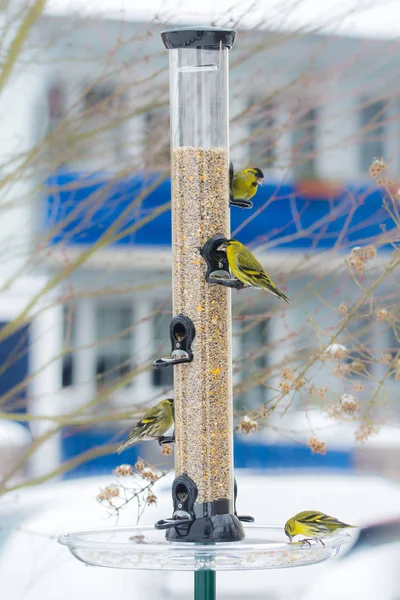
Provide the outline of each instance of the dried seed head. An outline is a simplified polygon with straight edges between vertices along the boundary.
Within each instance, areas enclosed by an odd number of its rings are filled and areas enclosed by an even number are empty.
[[[329,417],[332,418],[343,419],[343,417],[341,409],[339,405],[335,403],[336,404],[329,404],[325,409]]]
[[[368,260],[374,259],[375,258],[377,254],[376,249],[373,245],[369,245],[365,247],[364,252],[365,258]]]
[[[295,382],[294,386],[296,390],[303,388],[306,384],[305,380],[301,378],[297,378]]]
[[[323,387],[321,388],[316,388],[316,392],[318,396],[318,397],[322,399],[326,397],[327,392],[328,394],[328,389],[327,387]]]
[[[287,393],[292,389],[292,385],[289,381],[285,380],[287,381],[281,381],[279,384],[280,389],[281,387],[282,392]]]
[[[347,348],[344,346],[340,344],[334,343],[335,344],[331,344],[325,349],[324,353],[325,355],[336,359],[340,359],[345,357],[347,353]]]
[[[383,159],[381,158],[374,158],[370,166],[369,171],[371,177],[373,178],[377,178],[378,176],[386,171],[386,165]]]
[[[285,367],[282,371],[281,376],[284,379],[294,380],[294,376],[293,369],[290,367]]]
[[[153,471],[150,467],[144,467],[141,472],[142,478],[153,482],[157,481],[158,477]]]
[[[390,364],[392,361],[392,355],[390,354],[385,354],[381,356],[380,362],[383,364]]]
[[[376,317],[377,321],[385,321],[389,320],[391,316],[389,312],[385,309],[378,309],[376,313]]]
[[[138,457],[137,463],[136,461],[135,468],[139,471],[143,471],[143,470],[145,467],[145,463],[143,459],[139,458]]]
[[[157,496],[153,493],[152,493],[147,496],[147,503],[148,505],[152,505],[157,504]]]
[[[349,374],[350,372],[350,366],[348,365],[343,365],[339,363],[338,363],[335,368],[332,372],[333,375],[339,377],[344,377],[344,376]]]
[[[355,413],[358,408],[358,404],[356,400],[352,395],[345,393],[340,398],[340,406],[342,410],[345,414],[352,415]]]
[[[257,430],[258,426],[257,422],[246,415],[242,417],[240,425],[240,429],[244,434],[252,433]]]
[[[170,456],[172,453],[172,449],[171,445],[167,444],[164,444],[162,447],[161,454],[166,456]]]
[[[322,454],[322,455],[326,454],[326,446],[325,442],[319,440],[315,437],[311,437],[308,444],[313,453]]]
[[[133,475],[133,468],[131,465],[127,464],[124,464],[117,466],[115,470],[116,475],[121,476],[129,476]]]
[[[109,501],[113,498],[119,497],[120,493],[120,488],[116,485],[110,485],[105,488],[101,489],[97,496],[96,497],[97,500],[101,502],[105,501]]]
[[[364,388],[363,385],[359,384],[355,384],[353,387],[353,388],[355,392],[359,392],[363,391]]]
[[[342,302],[339,307],[340,312],[344,313],[342,314],[347,314],[348,312],[348,307]]]
[[[377,430],[373,425],[364,423],[359,426],[355,433],[355,439],[357,442],[361,442],[365,441],[372,435],[378,432],[377,431]]]

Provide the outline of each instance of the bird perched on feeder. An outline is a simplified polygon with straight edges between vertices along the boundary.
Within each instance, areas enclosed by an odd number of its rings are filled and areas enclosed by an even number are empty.
[[[217,249],[219,251],[226,251],[229,267],[234,276],[242,283],[248,286],[266,290],[276,296],[283,299],[287,302],[290,302],[289,298],[278,289],[272,281],[262,266],[250,251],[240,242],[234,239],[230,239],[222,243]]]
[[[262,185],[264,180],[264,173],[257,167],[251,167],[235,172],[234,171],[232,163],[230,163],[230,175],[231,197],[231,201],[232,203],[243,201],[244,206],[252,207],[250,200],[256,193],[259,185]]]
[[[118,454],[138,441],[145,441],[155,439],[161,444],[161,440],[163,436],[173,424],[174,420],[173,406],[174,400],[169,398],[163,400],[146,412],[144,416],[133,428],[128,437],[120,446],[117,450]]]
[[[356,527],[340,521],[338,519],[317,511],[308,510],[300,512],[286,522],[285,527],[285,533],[291,542],[296,535],[304,535],[305,539],[301,542],[308,542],[313,539],[317,540],[323,543],[320,537],[331,532],[341,529]]]

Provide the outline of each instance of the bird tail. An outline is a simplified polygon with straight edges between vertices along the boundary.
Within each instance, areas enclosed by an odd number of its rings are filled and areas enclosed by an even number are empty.
[[[291,302],[289,298],[274,285],[270,279],[262,274],[262,277],[260,277],[260,281],[261,285],[262,288],[267,290],[271,293],[277,297],[282,299],[289,303]]]
[[[132,445],[139,440],[138,434],[140,433],[135,427],[131,432],[126,440],[120,445],[116,451],[119,454],[125,450],[127,448]]]

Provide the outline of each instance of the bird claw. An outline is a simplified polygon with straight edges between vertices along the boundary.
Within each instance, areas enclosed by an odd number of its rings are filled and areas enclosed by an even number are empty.
[[[310,538],[309,539],[305,539],[301,541],[302,545],[306,543],[309,546],[307,547],[311,547],[311,541],[313,541],[320,542],[323,547],[325,548],[325,545],[321,538]]]
[[[175,437],[174,435],[172,436],[161,436],[157,438],[157,440],[160,446],[162,446],[166,444],[175,443]]]

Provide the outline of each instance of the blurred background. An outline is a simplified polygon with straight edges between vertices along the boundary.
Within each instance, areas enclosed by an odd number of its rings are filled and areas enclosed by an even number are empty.
[[[400,516],[400,472],[399,399],[400,359],[399,251],[400,153],[399,9],[396,3],[360,2],[349,3],[281,2],[265,7],[263,2],[204,4],[201,10],[192,0],[151,2],[139,11],[134,2],[99,4],[11,0],[0,4],[0,115],[0,258],[0,572],[9,600],[47,598],[54,585],[60,585],[60,595],[96,593],[100,599],[135,582],[142,598],[191,598],[190,579],[95,570],[87,571],[53,541],[64,530],[111,524],[105,506],[95,501],[100,489],[115,480],[114,470],[122,461],[134,465],[139,456],[165,473],[173,467],[173,455],[162,454],[156,443],[137,444],[120,457],[114,451],[146,408],[173,393],[173,370],[152,368],[153,360],[170,353],[169,326],[172,313],[168,58],[159,36],[164,27],[194,23],[235,27],[239,35],[230,56],[231,159],[237,169],[256,165],[264,171],[264,184],[255,197],[253,211],[231,210],[231,233],[250,247],[292,302],[288,306],[258,291],[233,292],[233,350],[236,472],[243,483],[239,492],[240,510],[267,524],[281,524],[298,510],[314,507],[359,525]],[[291,598],[337,598],[399,600],[400,545],[393,545],[315,569],[317,585],[309,579],[310,568],[285,573],[295,586],[289,590],[281,574],[257,574],[239,585],[221,577],[220,599],[247,596],[272,600]],[[157,484],[158,505],[146,508],[143,519],[150,523],[170,513],[168,476]],[[119,522],[136,523],[136,500],[119,513]],[[23,579],[16,576],[23,555],[27,566]]]

